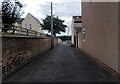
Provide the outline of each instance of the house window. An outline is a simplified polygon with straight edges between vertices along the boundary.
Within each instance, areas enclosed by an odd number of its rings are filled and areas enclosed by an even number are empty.
[[[85,41],[85,27],[83,30],[83,41]]]
[[[32,25],[30,24],[29,23],[29,28],[32,29]]]
[[[25,24],[25,28],[27,28],[27,24]]]

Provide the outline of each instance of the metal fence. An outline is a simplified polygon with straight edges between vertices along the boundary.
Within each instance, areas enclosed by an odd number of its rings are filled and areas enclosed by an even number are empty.
[[[6,33],[11,34],[15,34],[27,36],[39,36],[43,37],[47,36],[43,33],[38,32],[34,30],[29,29],[17,26],[12,25],[10,28],[0,27],[0,31],[2,34]],[[7,32],[3,32],[3,30],[7,30]]]

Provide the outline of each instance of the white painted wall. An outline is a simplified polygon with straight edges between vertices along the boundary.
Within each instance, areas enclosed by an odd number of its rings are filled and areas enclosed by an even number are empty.
[[[80,23],[74,23],[74,19],[72,19],[71,29],[72,37],[71,36],[72,39],[71,40],[72,44],[75,44],[74,41],[75,29],[75,27],[81,27],[83,25]]]

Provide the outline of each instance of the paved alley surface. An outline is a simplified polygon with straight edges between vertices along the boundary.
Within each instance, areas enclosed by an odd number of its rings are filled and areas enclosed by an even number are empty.
[[[113,74],[112,74],[106,71],[98,65],[94,64],[92,60],[88,59],[88,57],[83,55],[76,49],[71,47],[66,43],[65,42],[58,45],[51,51],[50,51],[44,55],[43,56],[39,56],[33,61],[29,64],[24,67],[13,75],[4,81],[7,82],[118,82],[117,76],[116,78]]]

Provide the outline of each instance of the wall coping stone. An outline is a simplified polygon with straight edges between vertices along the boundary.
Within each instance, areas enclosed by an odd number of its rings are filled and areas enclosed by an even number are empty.
[[[13,39],[11,38],[20,39],[51,39],[47,37],[35,37],[23,36],[0,36],[0,38],[6,38]]]

